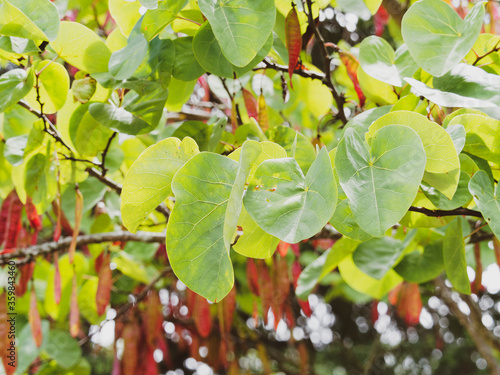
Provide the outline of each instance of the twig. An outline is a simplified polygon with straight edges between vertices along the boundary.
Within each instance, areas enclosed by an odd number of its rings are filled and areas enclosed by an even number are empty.
[[[117,135],[118,134],[117,132],[113,132],[112,136],[110,137],[104,150],[102,153],[102,159],[100,167],[101,167],[102,175],[104,177],[109,169],[105,167],[105,165],[106,157],[110,147],[113,140]]]
[[[263,67],[256,67],[252,69],[255,71],[266,69],[272,69],[278,71],[284,72],[288,73],[288,66],[284,65],[280,65],[272,62],[266,59],[261,62],[266,65]],[[316,79],[324,82],[325,74],[301,69],[300,69],[296,69],[293,73],[306,78]]]
[[[115,317],[112,319],[106,319],[100,324],[100,328],[107,323],[111,321],[116,320],[125,314],[127,311],[140,302],[145,298],[150,290],[154,288],[155,284],[165,276],[173,271],[172,270],[171,267],[167,266],[148,284],[138,294],[132,295],[131,302],[127,303],[117,310]],[[81,346],[88,342],[99,330],[90,333],[79,341],[79,345]]]
[[[308,22],[310,26],[313,30],[316,38],[318,42],[323,59],[324,70],[325,76],[323,82],[330,90],[332,94],[337,105],[338,111],[337,118],[345,125],[348,121],[345,115],[344,110],[345,99],[343,94],[339,94],[335,88],[333,82],[331,78],[331,60],[328,53],[325,45],[325,41],[317,28],[313,17],[312,8],[312,0],[306,0],[308,8]]]
[[[48,118],[45,114],[36,110],[26,103],[26,102],[22,100],[18,102],[18,104],[32,113],[39,118],[43,120],[44,124],[44,131],[52,137],[59,143],[67,149],[72,153],[72,149],[63,141],[56,128]]]
[[[132,241],[150,243],[165,243],[165,233],[143,232],[132,233],[125,231],[118,231],[116,232],[98,233],[82,235],[77,236],[77,246],[80,246],[97,243],[121,241]],[[50,254],[57,251],[62,251],[67,249],[71,243],[72,237],[65,237],[56,242],[48,242],[24,248],[20,248],[8,253],[0,254],[0,265],[5,265],[10,259],[25,258],[20,259],[15,263],[20,264],[28,263],[38,256]]]
[[[485,57],[491,54],[492,53],[500,51],[500,41],[498,41],[493,49],[480,56],[477,56],[475,61],[474,61],[472,65],[475,65],[481,60]]]
[[[480,211],[471,210],[466,208],[459,208],[452,210],[433,210],[422,207],[417,207],[411,206],[408,211],[418,212],[430,217],[458,216],[464,215],[465,216],[471,216],[475,217],[484,218]]]

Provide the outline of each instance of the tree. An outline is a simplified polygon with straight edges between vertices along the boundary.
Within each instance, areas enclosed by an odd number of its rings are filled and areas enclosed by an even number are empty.
[[[5,288],[0,298],[0,355],[6,374],[38,374],[277,373],[296,374],[483,373],[500,374],[500,346],[498,282],[482,285],[483,271],[494,272],[500,264],[500,69],[499,4],[493,1],[467,4],[438,0],[288,1],[254,0],[154,0],[124,1],[11,0],[2,2],[0,30],[0,109],[2,116],[0,151],[0,261]]]

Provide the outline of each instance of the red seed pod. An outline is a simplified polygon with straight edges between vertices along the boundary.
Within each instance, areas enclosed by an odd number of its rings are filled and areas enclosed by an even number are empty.
[[[201,337],[206,338],[210,335],[212,328],[212,317],[210,311],[210,305],[206,299],[196,294],[196,301],[193,310],[193,317],[197,331]]]
[[[42,223],[38,214],[35,206],[32,201],[32,197],[27,197],[25,208],[26,214],[29,221],[33,229],[38,232],[42,229]]]
[[[96,295],[96,302],[98,316],[104,314],[109,303],[111,295],[112,281],[112,272],[110,266],[110,253],[108,252],[103,256],[101,265],[99,269],[98,278],[98,285]]]
[[[29,281],[31,280],[34,270],[35,266],[35,262],[31,262],[19,266],[18,269],[19,273],[18,284],[16,288],[16,296],[20,297],[24,295],[26,293]]]
[[[145,332],[146,341],[150,347],[155,347],[158,336],[161,334],[161,328],[163,319],[162,306],[159,296],[157,292],[153,290],[149,295],[147,299],[146,308],[144,316]]]
[[[72,337],[76,337],[79,333],[80,329],[80,322],[79,309],[77,297],[78,297],[77,283],[76,274],[73,277],[72,286],[72,290],[70,302],[69,324],[70,328],[70,333]]]
[[[248,258],[247,261],[247,268],[246,270],[248,285],[251,292],[252,293],[257,296],[259,295],[259,294],[258,272],[256,267],[255,262],[252,258]]]
[[[232,289],[229,293],[222,301],[223,306],[223,310],[224,328],[225,332],[230,332],[233,321],[234,313],[236,306],[236,289],[234,285]]]
[[[289,12],[285,20],[285,28],[286,46],[289,54],[288,71],[290,79],[290,85],[293,90],[292,76],[299,59],[302,46],[302,36],[297,12],[295,7],[292,2],[292,8]]]
[[[286,256],[290,247],[290,244],[286,242],[282,241],[280,241],[277,247],[277,250],[278,252],[281,256],[282,257]]]
[[[6,198],[3,202],[0,211],[0,248],[3,244],[5,249],[1,252],[7,252],[8,248],[11,252],[17,245],[18,234],[21,228],[21,217],[23,205],[14,189]]]
[[[259,289],[263,311],[263,315],[264,323],[267,324],[268,318],[267,320],[268,310],[272,307],[273,299],[272,281],[269,270],[266,264],[262,259],[257,262],[258,280]]]
[[[357,76],[357,71],[359,64],[358,60],[351,54],[347,52],[340,52],[339,54],[341,60],[347,69],[347,73],[349,77],[353,83],[354,87],[359,99],[359,107],[363,107],[366,100],[364,94],[361,89]]]
[[[78,187],[76,189],[75,216],[75,226],[73,230],[72,240],[68,252],[70,265],[73,263],[74,256],[76,249],[76,244],[78,236],[83,213],[83,196]]]
[[[55,251],[53,259],[55,268],[54,285],[54,289],[55,301],[57,305],[59,305],[61,297],[61,277],[60,273],[59,264],[58,253],[56,252]]]
[[[257,107],[258,107],[257,101],[251,92],[244,88],[242,88],[242,91],[245,105],[247,112],[249,118],[253,118],[258,121],[258,111]]]
[[[257,121],[259,125],[264,132],[268,130],[269,126],[269,119],[268,114],[267,107],[264,95],[261,93],[258,98],[258,116]]]
[[[415,283],[408,283],[406,287],[406,309],[404,318],[407,325],[411,326],[416,325],[419,321],[420,316],[422,308],[421,293],[420,295],[419,285]]]
[[[139,325],[135,322],[129,322],[123,327],[122,337],[124,341],[124,349],[122,359],[122,371],[123,375],[136,375],[136,371],[138,363],[139,351],[140,329]]]
[[[35,292],[34,285],[32,285],[30,300],[30,308],[28,316],[29,324],[30,324],[34,341],[37,347],[40,347],[43,339],[41,325],[41,320],[38,309],[37,304],[37,300]]]

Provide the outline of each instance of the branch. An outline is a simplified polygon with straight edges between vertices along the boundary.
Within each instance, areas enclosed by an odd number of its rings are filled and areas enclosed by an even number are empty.
[[[433,210],[422,207],[418,207],[410,206],[409,211],[421,213],[427,216],[433,217],[456,216],[464,215],[465,216],[471,216],[475,217],[484,218],[480,211],[471,210],[466,208],[459,208],[452,210]]]
[[[106,319],[102,321],[99,328],[103,327],[107,323],[111,321],[116,320],[122,316],[130,309],[136,305],[144,299],[147,295],[150,290],[153,289],[155,284],[166,275],[172,272],[171,266],[167,266],[148,284],[139,293],[134,295],[129,295],[133,298],[130,298],[131,302],[127,303],[117,310],[115,317],[112,319]],[[100,329],[90,333],[79,341],[79,345],[81,346],[88,342],[94,334],[100,331]]]
[[[308,18],[308,22],[311,28],[313,29],[315,36],[319,43],[319,45],[323,59],[325,75],[323,82],[331,91],[337,105],[338,111],[337,118],[345,125],[348,121],[345,115],[344,108],[345,99],[343,95],[338,93],[335,88],[332,81],[331,76],[331,60],[328,53],[326,48],[325,41],[316,26],[315,22],[313,18],[312,7],[312,0],[307,0],[308,12],[307,11]]]
[[[325,79],[325,74],[301,69],[296,69],[293,73],[305,78],[309,78],[324,81]],[[265,67],[256,67],[252,70],[255,71],[266,69],[274,69],[272,70],[288,73],[288,66],[276,64],[266,59],[261,62],[265,64]]]
[[[475,61],[474,61],[472,65],[475,65],[481,60],[487,56],[495,52],[496,52],[500,51],[500,41],[498,41],[493,49],[480,56],[477,56]]]
[[[500,365],[496,358],[492,348],[492,344],[490,341],[490,335],[485,333],[486,328],[476,316],[472,313],[468,316],[462,312],[453,298],[451,290],[446,285],[441,277],[434,279],[434,283],[437,288],[437,291],[440,297],[447,305],[458,320],[461,325],[465,328],[480,354],[486,361],[490,370],[490,374],[495,375],[500,375]]]
[[[119,194],[121,194],[122,186],[110,179],[105,176],[105,175],[94,168],[87,168],[86,170],[91,176],[96,178],[109,187],[114,190]],[[154,209],[164,215],[168,222],[170,214],[170,210],[162,203]]]
[[[110,147],[113,140],[117,135],[118,134],[117,132],[113,132],[113,133],[109,139],[105,148],[103,152],[102,153],[101,165],[100,165],[103,177],[105,176],[108,170],[105,166],[106,157]]]
[[[124,241],[132,241],[150,243],[165,243],[165,233],[143,232],[132,233],[125,231],[118,231],[116,232],[100,233],[81,235],[77,237],[77,246],[81,246],[91,244],[107,242]],[[16,264],[20,264],[29,263],[38,256],[50,254],[54,252],[66,250],[70,245],[73,237],[66,237],[56,242],[48,242],[41,244],[19,249],[8,253],[0,254],[0,265],[6,265],[10,259],[25,258],[17,260]]]
[[[59,134],[57,129],[54,125],[46,115],[36,110],[26,103],[26,102],[22,100],[18,102],[18,104],[32,113],[39,118],[43,120],[44,124],[44,131],[52,137],[63,146],[71,152],[72,152],[71,148],[66,144]]]

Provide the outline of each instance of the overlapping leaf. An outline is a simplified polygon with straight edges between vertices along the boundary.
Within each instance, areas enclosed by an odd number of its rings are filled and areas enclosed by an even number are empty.
[[[444,268],[449,279],[455,288],[461,293],[470,294],[471,292],[470,284],[467,272],[467,265],[465,255],[464,241],[462,231],[462,225],[461,220],[457,219],[448,226],[446,231],[443,246],[443,250]]]
[[[176,138],[168,138],[157,143],[144,151],[129,169],[124,182],[121,198],[121,203],[122,219],[124,224],[130,231],[134,232],[142,221],[163,201],[171,194],[171,182],[176,172],[193,156],[199,152],[196,144],[191,138],[187,137],[182,142]]]
[[[469,182],[469,189],[473,196],[477,206],[483,215],[484,218],[497,238],[500,238],[500,188],[498,184],[495,189],[488,175],[483,171],[477,171]]]
[[[244,201],[246,209],[259,226],[267,232],[288,243],[296,243],[317,233],[326,224],[333,214],[337,200],[337,188],[328,152],[323,148],[318,155],[305,176],[294,158],[266,160],[259,166],[250,182]]]
[[[482,25],[484,14],[484,3],[479,3],[469,11],[464,20],[447,4],[440,0],[422,0],[412,5],[403,17],[402,26],[402,34],[412,56],[420,67],[436,77],[442,76],[460,62],[470,50],[478,36]]]
[[[425,149],[427,159],[423,179],[426,182],[437,189],[450,199],[452,198],[457,188],[460,172],[460,163],[452,140],[448,133],[439,125],[430,121],[424,116],[414,112],[404,111],[396,111],[383,116],[374,122],[370,127],[366,137],[368,142],[376,131],[388,125],[398,124],[407,126],[414,130],[419,136]]]
[[[269,37],[274,26],[276,13],[275,4],[266,0],[200,0],[199,5],[200,9],[209,22],[221,48],[222,52],[228,61],[236,66],[241,67],[248,65],[255,57],[264,45]]]
[[[339,144],[336,155],[335,162],[341,186],[349,199],[350,204],[354,217],[363,230],[376,237],[382,236],[388,228],[397,223],[405,214],[416,196],[424,171],[426,160],[425,152],[420,139],[415,131],[408,127],[399,125],[388,125],[375,132],[372,140],[370,149],[353,129],[347,129],[344,138]]]

